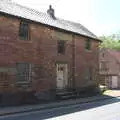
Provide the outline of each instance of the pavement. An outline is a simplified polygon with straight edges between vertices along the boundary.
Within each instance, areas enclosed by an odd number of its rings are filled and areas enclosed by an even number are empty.
[[[120,90],[108,90],[104,92],[104,95],[107,95],[112,97],[116,97],[120,96]]]
[[[115,98],[116,97],[120,97],[120,90],[109,90],[103,93],[105,94],[102,95],[92,96],[94,97],[81,98],[66,100],[61,101],[57,102],[54,102],[46,104],[42,104],[28,105],[21,106],[5,107],[0,107],[0,116],[2,116],[14,114],[21,113],[30,112],[44,110],[48,109],[61,107],[73,105],[87,103],[98,101]]]

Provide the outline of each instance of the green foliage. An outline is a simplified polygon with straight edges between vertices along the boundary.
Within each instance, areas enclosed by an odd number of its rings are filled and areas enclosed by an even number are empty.
[[[120,50],[120,32],[119,34],[115,34],[108,36],[104,36],[98,37],[104,42],[101,43],[100,48],[107,48],[111,49]]]

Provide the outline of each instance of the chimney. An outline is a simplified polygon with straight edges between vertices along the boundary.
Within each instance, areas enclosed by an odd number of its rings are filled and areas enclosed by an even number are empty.
[[[54,10],[50,4],[48,11],[47,9],[47,12],[50,16],[51,17],[54,19],[56,19]]]

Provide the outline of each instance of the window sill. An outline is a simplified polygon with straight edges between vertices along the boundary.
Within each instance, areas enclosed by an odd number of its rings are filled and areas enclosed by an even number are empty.
[[[16,84],[28,84],[32,82],[30,81],[19,81],[21,82],[16,82]]]
[[[85,49],[87,50],[84,51],[88,52],[92,52],[92,50]]]
[[[61,54],[63,53],[57,53],[58,56],[65,56],[65,53]]]

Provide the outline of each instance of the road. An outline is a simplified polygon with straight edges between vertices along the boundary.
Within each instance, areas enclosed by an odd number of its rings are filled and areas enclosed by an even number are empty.
[[[16,114],[12,115],[2,116],[1,115],[0,120],[45,120],[43,119],[50,120],[120,120],[120,97],[116,98],[110,99],[100,101],[92,102],[83,104],[79,104],[68,106],[45,110],[32,112]]]

